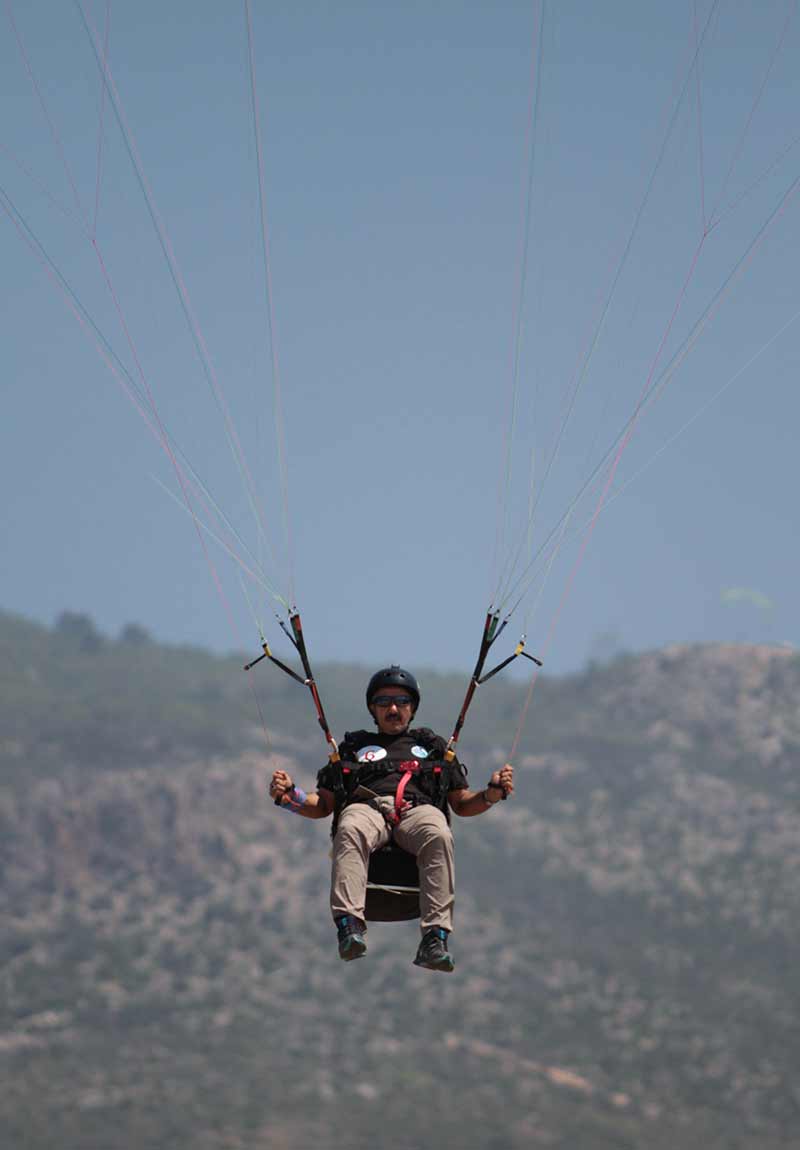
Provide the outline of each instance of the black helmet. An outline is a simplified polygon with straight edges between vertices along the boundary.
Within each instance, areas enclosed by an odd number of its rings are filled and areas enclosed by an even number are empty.
[[[420,688],[414,675],[397,665],[393,665],[376,672],[371,678],[367,687],[366,694],[367,707],[369,708],[373,697],[383,688],[390,686],[404,688],[414,698],[414,711],[418,709],[420,702]]]

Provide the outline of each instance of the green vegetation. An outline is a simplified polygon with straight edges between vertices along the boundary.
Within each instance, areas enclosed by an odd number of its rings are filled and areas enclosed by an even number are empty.
[[[0,772],[9,785],[21,774],[30,779],[66,766],[110,770],[234,754],[251,747],[263,749],[266,741],[252,691],[256,691],[269,733],[316,741],[317,760],[324,761],[326,752],[307,691],[265,663],[248,675],[243,672],[244,656],[223,658],[199,649],[156,644],[138,624],[127,624],[116,639],[102,635],[88,616],[66,612],[49,628],[0,612],[0,695],[7,709],[0,744]],[[362,701],[368,671],[361,667],[320,664],[316,671],[326,710],[336,732],[370,723]],[[475,701],[465,742],[481,748],[508,742],[509,726],[517,721],[525,689],[496,681]],[[465,675],[424,674],[425,701],[421,721],[440,729],[451,729],[466,687]],[[543,682],[540,693],[548,698],[551,686]]]
[[[800,1063],[800,913],[799,662],[784,652],[762,648],[686,648],[623,657],[537,688],[513,801],[482,819],[456,820],[458,883],[454,978],[415,969],[416,924],[374,926],[367,959],[349,967],[338,961],[326,905],[329,861],[326,826],[277,814],[264,794],[275,753],[308,785],[325,751],[306,692],[268,667],[253,677],[271,735],[267,748],[240,660],[159,645],[134,624],[115,639],[101,635],[86,616],[64,615],[52,629],[0,615],[0,1072],[0,1127],[15,1150],[63,1150],[311,1150],[397,1150],[439,1144],[474,1150],[526,1150],[536,1145],[585,1150],[787,1150],[797,1144],[798,1103],[793,1069]],[[507,746],[525,691],[505,680],[481,691],[462,742],[477,784]],[[363,723],[364,668],[319,667],[325,703],[337,731]],[[464,677],[425,673],[425,722],[446,729],[462,701]]]

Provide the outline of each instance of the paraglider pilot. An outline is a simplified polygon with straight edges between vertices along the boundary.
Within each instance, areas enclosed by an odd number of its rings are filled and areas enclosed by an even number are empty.
[[[365,903],[370,854],[392,841],[415,858],[419,872],[419,902],[422,937],[414,962],[419,966],[449,973],[455,966],[446,944],[452,927],[454,896],[454,855],[449,811],[463,817],[481,815],[513,792],[513,768],[507,764],[492,774],[485,790],[469,790],[465,769],[456,758],[446,761],[446,740],[429,729],[410,727],[420,702],[420,688],[413,674],[394,664],[373,674],[367,688],[365,702],[379,730],[348,732],[339,748],[341,764],[329,763],[318,772],[316,793],[305,794],[284,770],[274,771],[268,791],[283,809],[312,819],[334,816],[331,909],[337,927],[339,956],[347,962],[366,954]]]

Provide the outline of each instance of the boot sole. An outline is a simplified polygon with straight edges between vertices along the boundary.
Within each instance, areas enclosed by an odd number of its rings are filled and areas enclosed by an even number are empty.
[[[339,950],[339,956],[344,961],[352,961],[362,957],[366,954],[367,948],[365,943],[354,943],[345,951]]]
[[[444,960],[438,963],[431,963],[420,961],[416,959],[412,963],[418,967],[444,973],[450,973],[454,971],[454,962],[452,959]]]

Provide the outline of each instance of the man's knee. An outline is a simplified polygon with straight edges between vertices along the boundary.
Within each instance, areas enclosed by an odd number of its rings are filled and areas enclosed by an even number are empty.
[[[366,844],[366,836],[363,827],[353,822],[341,822],[333,839],[333,844],[334,852],[351,847],[360,847]]]
[[[431,828],[426,844],[430,843],[433,847],[445,850],[449,853],[453,851],[454,847],[454,840],[452,832],[449,826],[445,824],[444,826],[436,826]]]
[[[376,830],[369,819],[364,817],[363,812],[345,810],[341,816],[333,842],[334,853],[340,850],[353,849],[373,849],[376,836]],[[379,838],[380,827],[377,834]]]
[[[418,841],[418,853],[426,852],[431,853],[437,853],[442,852],[452,854],[454,847],[454,841],[452,831],[443,815],[441,819],[426,821],[425,825],[420,829]]]

